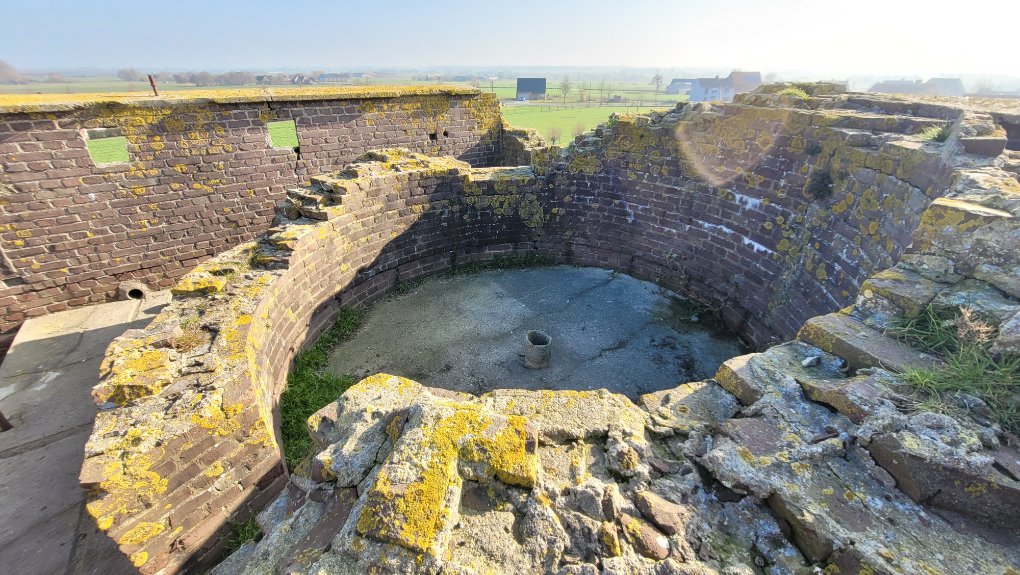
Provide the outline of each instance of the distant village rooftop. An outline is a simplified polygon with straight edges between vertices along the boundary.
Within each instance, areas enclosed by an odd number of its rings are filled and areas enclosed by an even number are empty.
[[[931,78],[924,82],[920,80],[889,80],[876,83],[867,91],[874,92],[942,96],[965,96],[966,90],[960,78]]]
[[[674,78],[664,91],[668,94],[688,94],[691,101],[732,101],[735,94],[750,92],[763,84],[761,72],[732,71],[725,79],[717,76],[713,78],[695,78],[691,79]]]

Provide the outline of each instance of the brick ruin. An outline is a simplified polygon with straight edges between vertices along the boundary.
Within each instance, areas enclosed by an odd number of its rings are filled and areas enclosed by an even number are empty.
[[[880,547],[841,548],[838,540],[874,534],[813,508],[826,521],[804,522],[803,492],[831,493],[825,478],[764,481],[751,467],[768,468],[776,478],[837,456],[844,477],[881,477],[874,497],[900,497],[907,517],[923,507],[956,514],[1009,534],[1020,528],[1020,461],[1015,447],[968,423],[961,432],[986,438],[973,447],[940,446],[912,423],[893,424],[882,383],[906,369],[934,361],[883,333],[899,319],[916,315],[932,302],[965,302],[987,311],[1004,351],[1020,353],[1020,160],[1013,150],[1020,109],[1004,104],[840,93],[829,85],[812,85],[808,99],[779,94],[771,85],[721,106],[701,104],[649,116],[616,118],[563,149],[544,146],[503,126],[496,99],[473,91],[442,88],[354,94],[310,93],[299,101],[246,94],[150,104],[136,102],[5,105],[0,120],[0,165],[3,179],[4,325],[13,329],[23,318],[112,297],[125,279],[173,289],[174,299],[146,329],[128,331],[110,346],[94,396],[101,405],[81,475],[90,514],[144,574],[198,570],[221,558],[232,520],[249,518],[283,492],[297,498],[281,454],[275,412],[293,356],[331,323],[339,308],[369,304],[399,284],[497,255],[543,255],[559,262],[613,269],[657,283],[718,308],[727,324],[764,352],[733,359],[706,383],[724,412],[686,403],[690,390],[613,407],[600,397],[577,399],[601,414],[619,409],[633,436],[713,435],[717,449],[699,453],[700,465],[727,488],[760,499],[786,525],[801,563],[891,573]],[[411,549],[424,572],[442,565],[448,533],[431,533],[427,545],[360,524],[356,541],[386,544],[376,560]],[[119,128],[128,138],[132,160],[128,165],[92,167],[80,129]],[[625,447],[607,430],[606,453],[633,450],[638,461],[615,475],[659,481],[671,473],[651,447]],[[1017,573],[1017,556],[978,546],[977,557],[943,558],[933,573],[980,565],[986,572]],[[839,434],[816,441],[820,447],[800,460],[777,448],[785,431],[807,444],[833,425],[867,439],[851,445]],[[312,465],[316,481],[332,481],[349,515],[362,491],[337,479],[336,461],[320,454]],[[274,149],[267,143],[266,119],[296,119],[300,150]],[[790,381],[806,406],[771,418],[735,415],[789,393]],[[540,414],[502,405],[491,417],[534,417],[526,436],[555,444]],[[623,547],[663,564],[673,560],[624,529]],[[316,430],[343,406],[310,421],[319,448],[336,455],[333,434]],[[495,469],[499,482],[535,488],[535,474]],[[900,572],[921,573],[927,556],[897,564]],[[951,129],[945,143],[920,137],[930,127]],[[826,366],[826,378],[804,372],[812,361]],[[787,560],[765,554],[777,569]]]
[[[270,90],[214,91],[160,99],[108,96],[75,100],[75,96],[5,96],[0,102],[0,182],[3,186],[2,237],[4,256],[0,292],[0,332],[9,333],[26,318],[115,298],[121,281],[139,281],[150,289],[166,289],[200,261],[264,232],[272,220],[274,203],[283,198],[285,189],[352,160],[371,149],[398,146],[435,155],[449,155],[478,166],[499,164],[501,127],[497,100],[474,89],[420,87],[403,90],[367,87],[356,91],[312,88],[276,93]],[[128,142],[129,162],[96,165],[86,146],[91,134],[125,136]],[[293,119],[301,145],[297,148],[273,148],[266,123]]]

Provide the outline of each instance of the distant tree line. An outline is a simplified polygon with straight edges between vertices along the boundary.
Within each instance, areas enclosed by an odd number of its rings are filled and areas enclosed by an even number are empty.
[[[153,74],[157,79],[166,81],[171,80],[176,83],[198,86],[233,86],[248,85],[256,83],[256,77],[253,73],[244,71],[234,71],[214,75],[208,72],[203,71],[199,72],[190,72],[167,74]],[[125,81],[143,81],[148,76],[133,68],[124,68],[117,71],[117,77]]]
[[[22,84],[27,82],[27,79],[22,75],[13,67],[4,61],[0,60],[0,83],[5,84]]]
[[[31,82],[45,81],[46,82],[63,82],[67,80],[62,73],[52,72],[43,75],[29,76],[23,75],[5,61],[0,60],[0,84],[27,84]]]

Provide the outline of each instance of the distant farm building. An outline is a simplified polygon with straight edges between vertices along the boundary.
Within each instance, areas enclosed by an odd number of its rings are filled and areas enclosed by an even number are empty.
[[[750,92],[763,84],[760,72],[745,72],[733,71],[725,78],[698,78],[691,81],[689,93],[691,101],[731,101],[735,94]]]
[[[1002,90],[986,87],[982,87],[972,94],[976,96],[986,97],[1009,98],[1015,98],[1020,99],[1020,89],[1016,90]]]
[[[907,80],[892,80],[879,82],[870,87],[869,92],[942,96],[965,96],[965,88],[960,78],[932,78],[924,82],[917,80],[913,81]]]
[[[693,83],[697,80],[693,79],[675,78],[671,80],[670,84],[666,86],[665,91],[666,94],[673,94],[690,95]]]
[[[320,82],[329,82],[336,83],[349,82],[351,79],[351,74],[347,73],[324,73],[319,75],[318,80]]]
[[[525,100],[546,99],[546,78],[517,78],[516,100]]]

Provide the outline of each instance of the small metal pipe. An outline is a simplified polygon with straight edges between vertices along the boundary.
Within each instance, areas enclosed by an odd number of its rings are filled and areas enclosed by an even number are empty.
[[[160,95],[157,86],[155,78],[152,74],[148,74],[148,78],[151,86],[154,93],[154,95],[158,97]]]

